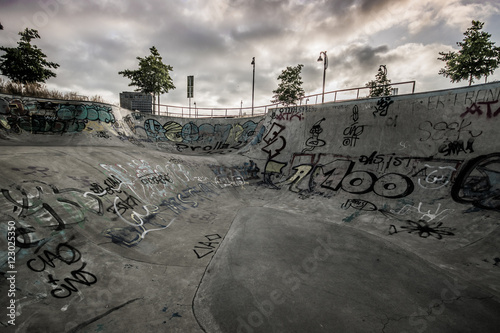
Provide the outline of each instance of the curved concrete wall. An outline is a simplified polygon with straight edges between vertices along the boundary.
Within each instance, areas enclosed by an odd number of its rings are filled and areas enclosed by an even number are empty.
[[[259,125],[263,117],[245,118],[215,118],[193,119],[156,116],[122,109],[113,105],[97,103],[30,98],[25,98],[0,94],[0,120],[1,138],[0,145],[32,144],[103,146],[122,146],[129,143],[139,146],[190,154],[195,153],[229,153],[242,147],[251,142],[256,134],[261,133],[266,130]],[[54,135],[65,136],[60,140],[55,140]]]
[[[267,130],[260,145],[253,149],[253,159],[259,159],[259,166],[263,169],[264,183],[273,188],[287,189],[305,195],[316,194],[330,196],[341,193],[371,196],[384,203],[389,199],[402,199],[414,193],[436,196],[437,192],[447,193],[458,202],[468,202],[485,209],[498,210],[499,206],[491,198],[492,192],[471,193],[463,190],[470,185],[473,170],[488,168],[494,171],[497,166],[495,160],[500,147],[495,138],[498,132],[497,117],[500,112],[500,89],[498,83],[455,90],[354,101],[343,103],[273,110],[264,123]],[[455,183],[458,177],[461,184]],[[495,178],[488,178],[491,183]]]
[[[227,301],[239,297],[236,289],[221,287],[214,282],[228,279],[231,256],[242,255],[241,243],[256,255],[266,253],[267,244],[238,237],[256,235],[264,229],[271,241],[283,238],[283,230],[294,230],[285,238],[301,242],[300,229],[313,238],[334,225],[336,232],[351,230],[364,233],[362,239],[380,240],[432,266],[481,289],[490,301],[500,294],[498,239],[500,148],[497,142],[500,107],[500,82],[451,90],[272,110],[264,117],[224,119],[189,119],[153,116],[131,112],[111,105],[0,96],[0,159],[3,173],[0,182],[0,236],[1,270],[7,280],[0,288],[4,309],[14,303],[0,322],[14,332],[172,331],[176,332],[201,331],[270,330],[267,322],[248,321],[241,303]],[[216,311],[212,294],[226,295],[219,308],[234,315],[228,319]],[[250,295],[256,295],[257,284],[238,281]],[[284,215],[279,235],[269,227]],[[248,235],[241,230],[251,226],[260,226]],[[400,329],[416,328],[409,319]],[[291,322],[273,319],[283,328]],[[380,324],[380,317],[374,316],[372,325]],[[274,265],[280,266],[283,260],[276,257]]]

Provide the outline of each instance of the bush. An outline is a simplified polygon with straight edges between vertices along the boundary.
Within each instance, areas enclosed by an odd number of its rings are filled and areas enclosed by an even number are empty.
[[[80,95],[76,92],[69,92],[63,93],[59,91],[55,90],[49,91],[45,85],[34,83],[21,84],[20,82],[5,81],[0,77],[0,93],[14,95],[30,97],[47,98],[65,100],[90,101],[91,102],[106,103],[101,96],[95,95],[90,98],[86,96]]]

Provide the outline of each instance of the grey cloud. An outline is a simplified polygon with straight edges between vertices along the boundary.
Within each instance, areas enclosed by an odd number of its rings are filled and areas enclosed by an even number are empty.
[[[263,40],[284,37],[285,31],[284,29],[275,25],[271,24],[266,24],[262,25],[261,24],[257,25],[252,25],[248,27],[239,27],[232,29],[230,35],[237,41],[254,41],[258,40],[261,41]]]
[[[361,44],[353,44],[348,47],[340,54],[333,57],[330,57],[329,61],[330,65],[338,68],[343,67],[358,68],[369,69],[375,66],[378,68],[379,62],[384,60],[384,54],[388,52],[390,48],[386,45],[382,45],[377,47],[372,47],[367,44],[359,45]]]
[[[358,62],[362,64],[371,64],[375,63],[380,60],[380,54],[386,53],[389,49],[387,45],[383,45],[375,48],[370,47],[369,44],[361,47],[352,47],[347,51],[353,55]]]
[[[349,0],[336,0],[332,1],[326,1],[325,4],[326,10],[321,6],[317,7],[326,14],[332,15],[343,16],[347,14],[357,14],[357,11],[360,10],[362,14],[370,14],[370,13],[388,9],[395,2],[392,0],[355,0],[357,1]],[[405,2],[408,2],[408,0],[399,0],[398,2],[400,5]]]
[[[243,99],[244,107],[251,103],[252,57],[257,59],[255,90],[256,103],[268,104],[278,83],[276,78],[284,67],[304,64],[302,76],[306,93],[319,90],[322,84],[322,65],[316,62],[319,51],[328,50],[331,65],[327,71],[327,87],[344,88],[343,84],[361,85],[373,78],[380,64],[403,63],[399,58],[389,57],[389,50],[405,43],[417,40],[422,43],[438,42],[447,43],[452,31],[444,35],[426,33],[430,28],[424,27],[420,34],[401,39],[401,29],[407,30],[408,22],[394,23],[390,26],[375,23],[390,20],[394,1],[384,0],[277,0],[216,0],[208,2],[201,0],[180,1],[166,0],[133,1],[129,0],[88,1],[66,0],[45,25],[38,27],[42,39],[36,43],[48,56],[48,60],[57,62],[62,66],[56,70],[58,77],[48,82],[60,88],[74,87],[90,91],[114,92],[117,100],[119,91],[135,89],[127,86],[129,81],[117,74],[120,70],[137,68],[136,56],[148,56],[151,45],[157,47],[165,62],[175,68],[171,74],[177,88],[162,97],[162,104],[186,105],[186,75],[195,75],[195,96],[199,106],[218,106],[212,103],[221,103],[236,107]],[[17,32],[22,30],[23,18],[32,20],[35,14],[43,10],[39,3],[59,0],[16,1],[0,0],[0,20],[5,28],[0,34],[0,44],[4,45],[13,36],[18,40]],[[374,25],[385,29],[375,34],[369,29]],[[396,5],[403,6],[411,0],[401,0]]]
[[[169,24],[155,32],[151,39],[151,43],[155,43],[164,46],[162,47],[170,53],[179,55],[180,54],[185,53],[189,54],[193,52],[203,53],[205,55],[218,52],[225,47],[223,38],[220,36],[219,32],[214,30],[209,27],[199,25],[195,23],[181,22],[176,22],[176,24]]]
[[[374,11],[382,10],[386,7],[388,7],[391,3],[395,2],[391,0],[362,0],[360,6],[362,12],[364,13],[368,13]],[[399,4],[406,2],[406,0],[398,0]]]

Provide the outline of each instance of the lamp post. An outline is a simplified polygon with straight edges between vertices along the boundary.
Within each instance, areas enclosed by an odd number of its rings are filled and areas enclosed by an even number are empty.
[[[251,64],[253,67],[253,72],[252,89],[252,117],[254,114],[254,95],[255,77],[255,57],[253,57],[252,60]]]
[[[324,63],[323,82],[323,88],[322,99],[322,103],[324,103],[325,84],[326,72],[327,67],[328,69],[328,58],[326,52],[328,51],[321,51],[319,57],[317,61],[319,62],[323,61]],[[324,55],[324,59],[322,58],[322,54]]]

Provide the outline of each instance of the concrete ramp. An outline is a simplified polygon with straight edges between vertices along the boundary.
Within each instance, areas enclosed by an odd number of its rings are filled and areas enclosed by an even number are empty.
[[[451,332],[496,332],[500,323],[500,252],[499,248],[500,172],[500,146],[497,142],[500,114],[500,83],[494,83],[450,90],[271,110],[265,117],[221,119],[188,119],[145,115],[102,104],[34,99],[0,95],[0,261],[4,282],[0,285],[3,313],[0,323],[7,332]]]

